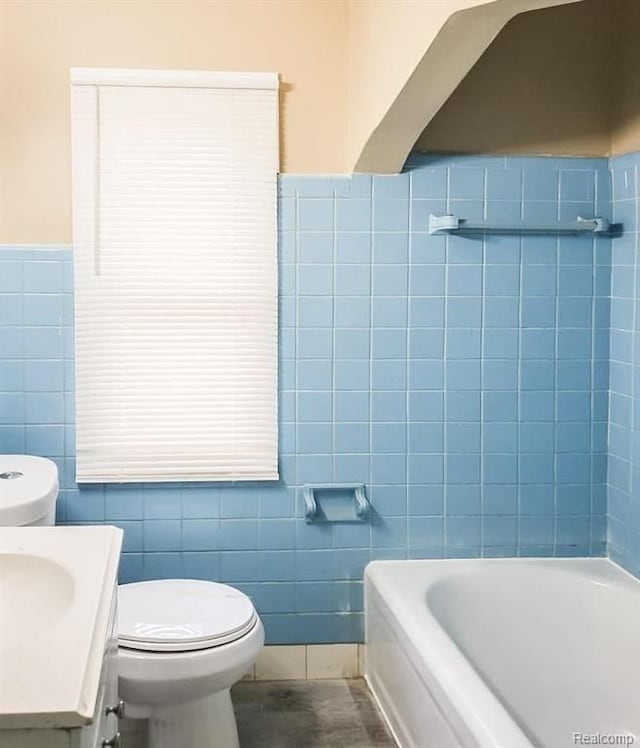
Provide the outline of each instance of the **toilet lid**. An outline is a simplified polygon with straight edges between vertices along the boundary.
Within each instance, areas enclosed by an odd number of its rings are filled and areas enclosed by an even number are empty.
[[[147,651],[188,651],[218,646],[238,639],[252,629],[256,622],[257,616],[251,600],[239,590],[223,584],[205,581],[182,579],[171,579],[124,584],[118,587],[118,632],[119,644],[124,647]]]

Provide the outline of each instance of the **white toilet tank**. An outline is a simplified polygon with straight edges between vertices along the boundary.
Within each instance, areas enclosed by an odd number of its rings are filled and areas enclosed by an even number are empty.
[[[58,491],[58,467],[50,460],[42,457],[22,455],[0,455],[0,526],[50,526],[55,524],[55,514]]]

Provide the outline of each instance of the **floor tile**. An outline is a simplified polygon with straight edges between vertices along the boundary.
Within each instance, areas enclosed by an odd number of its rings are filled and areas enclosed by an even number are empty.
[[[232,690],[241,748],[394,748],[395,744],[372,701],[363,679],[337,680],[304,681],[240,682]]]

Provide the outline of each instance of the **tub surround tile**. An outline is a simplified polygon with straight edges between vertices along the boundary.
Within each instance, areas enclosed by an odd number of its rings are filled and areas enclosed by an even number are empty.
[[[612,252],[611,271],[611,322],[609,355],[610,389],[608,469],[607,485],[608,515],[607,528],[609,552],[612,558],[636,575],[640,577],[640,152],[611,158],[613,218],[617,222],[623,222],[625,234]]]
[[[428,214],[454,207],[463,215],[510,215],[518,209],[527,219],[592,208],[609,214],[607,160],[413,155],[399,177],[281,176],[280,181],[280,427],[281,479],[280,483],[80,487],[74,484],[72,263],[70,248],[3,247],[0,251],[0,451],[36,452],[57,459],[61,469],[59,522],[118,522],[126,531],[122,576],[127,580],[185,575],[246,585],[264,619],[269,643],[287,644],[358,641],[362,636],[362,608],[358,591],[347,588],[371,558],[604,553],[605,481],[609,482],[610,543],[629,560],[638,544],[633,526],[638,422],[634,412],[637,322],[632,311],[637,292],[637,222],[630,208],[637,169],[634,159],[613,160],[613,196],[627,233],[619,239],[490,236],[485,240],[428,235]],[[348,529],[305,525],[300,490],[305,482],[331,483],[344,480],[365,483],[374,508],[373,523]],[[313,598],[295,595],[298,583],[326,583],[321,610],[309,610]],[[609,372],[613,381],[610,411],[612,450],[606,477]],[[609,316],[609,282],[615,288]]]

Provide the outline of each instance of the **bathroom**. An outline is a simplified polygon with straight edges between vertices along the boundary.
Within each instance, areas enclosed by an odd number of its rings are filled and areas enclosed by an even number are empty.
[[[213,703],[199,737],[149,735],[148,717],[126,693],[125,658],[110,654],[121,683],[105,703],[114,711],[123,697],[126,716],[110,713],[104,733],[55,743],[70,728],[91,729],[94,703],[77,711],[50,697],[58,686],[25,688],[21,705],[8,690],[28,653],[48,644],[35,620],[53,621],[56,588],[70,595],[62,577],[39,593],[47,569],[15,561],[27,539],[39,559],[49,552],[63,565],[118,577],[121,619],[129,584],[155,581],[172,602],[171,580],[229,585],[239,610],[250,599],[240,638],[255,637],[244,672],[233,671],[231,694],[240,746],[317,746],[559,746],[640,741],[640,691],[633,665],[640,661],[640,207],[640,4],[635,0],[46,0],[5,0],[0,4],[1,148],[0,249],[0,473],[30,472],[15,456],[46,457],[58,470],[47,474],[49,500],[58,485],[54,528],[3,527],[30,523],[6,510],[10,479],[0,485],[0,592],[0,743],[31,733],[20,746],[118,745],[134,748],[236,748],[232,707]],[[265,220],[278,234],[263,315],[273,325],[256,337],[268,376],[262,417],[278,422],[266,449],[270,469],[231,481],[218,474],[92,478],[89,451],[80,466],[80,429],[86,445],[105,425],[95,391],[116,381],[101,376],[141,321],[126,305],[102,307],[89,276],[108,276],[81,223],[96,211],[81,160],[96,146],[84,136],[88,89],[100,88],[102,112],[125,86],[123,70],[146,81],[165,71],[191,91],[216,76],[257,76],[272,138],[255,139],[277,161],[267,184]],[[156,380],[173,392],[162,403],[186,409],[200,427],[214,406],[190,401],[185,381],[200,386],[166,341],[187,345],[169,321],[140,387],[108,401],[113,419],[135,417]],[[182,247],[156,256],[150,278],[166,273],[197,297],[199,268],[180,267]],[[241,299],[262,297],[245,270],[236,276]],[[120,634],[120,649],[134,664],[148,652]],[[109,605],[95,597],[96,631],[109,627]],[[180,606],[161,602],[158,623],[179,622]],[[457,216],[469,230],[441,229],[429,217]],[[176,417],[169,444],[190,433],[189,419]],[[19,606],[37,605],[26,623],[8,619]],[[92,652],[90,631],[81,622],[77,642]],[[498,664],[518,659],[520,680]],[[129,266],[119,292],[141,277]],[[520,622],[512,651],[508,616]],[[427,645],[450,654],[440,667]],[[211,284],[219,281],[204,259],[201,269]],[[99,132],[105,147],[114,118]],[[247,174],[258,159],[244,151]],[[154,650],[155,658],[185,654]],[[71,632],[71,622],[48,632]]]

